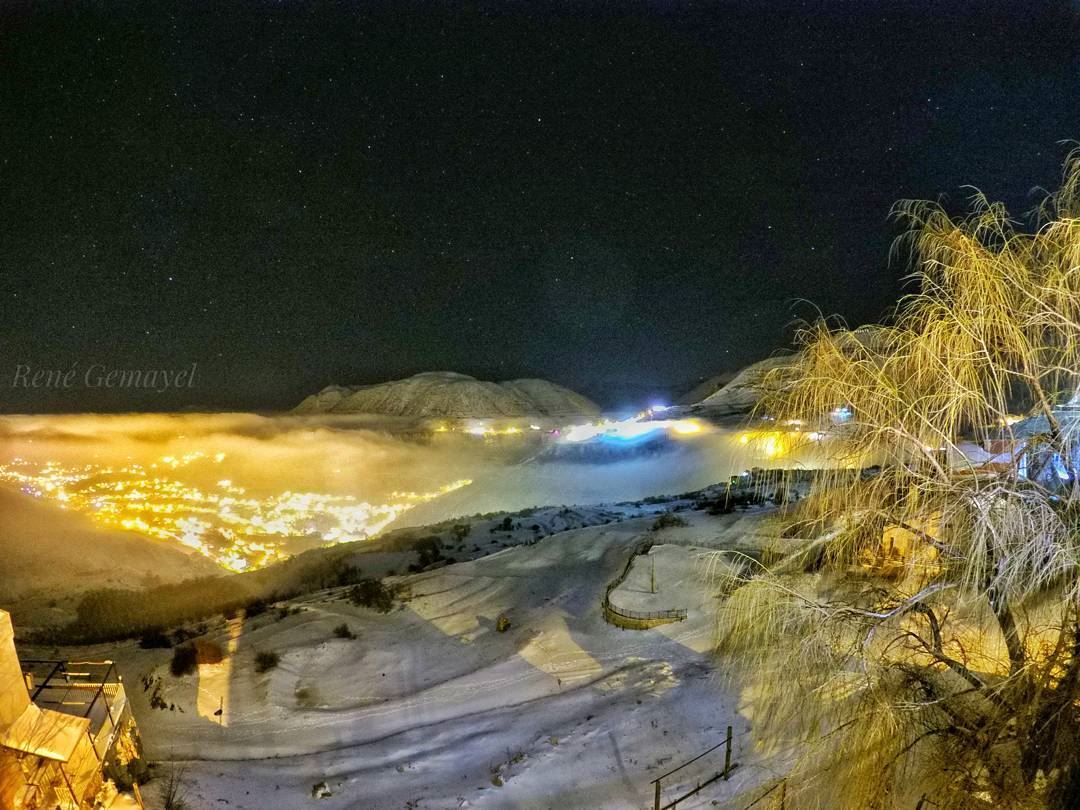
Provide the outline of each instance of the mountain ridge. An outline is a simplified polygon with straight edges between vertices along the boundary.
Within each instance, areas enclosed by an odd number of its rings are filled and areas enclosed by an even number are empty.
[[[465,374],[443,371],[420,373],[404,379],[359,386],[331,385],[304,399],[293,411],[302,414],[368,414],[420,418],[470,418],[596,416],[601,410],[595,403],[572,390],[543,379],[527,378],[499,382],[483,381]]]

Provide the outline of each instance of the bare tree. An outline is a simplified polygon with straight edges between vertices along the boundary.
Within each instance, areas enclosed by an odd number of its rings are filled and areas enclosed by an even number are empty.
[[[828,428],[841,456],[804,501],[776,521],[777,536],[817,538],[774,565],[753,564],[727,584],[732,594],[719,611],[719,648],[737,654],[753,681],[755,727],[763,745],[799,744],[787,797],[796,807],[911,807],[923,795],[946,807],[1080,807],[1080,489],[1075,425],[1058,406],[1075,390],[1080,370],[1080,155],[1067,161],[1062,189],[1048,197],[1025,232],[999,206],[975,194],[970,215],[955,219],[937,203],[900,202],[895,211],[910,227],[895,248],[912,256],[915,293],[904,298],[885,324],[851,330],[825,320],[802,329],[795,364],[771,372],[762,407],[777,419],[832,426],[839,406],[851,420]],[[994,465],[976,464],[971,446],[1002,439],[1017,452]],[[904,539],[903,554],[883,565],[883,537]],[[1021,436],[1010,426],[1017,411],[1034,413]],[[1053,460],[1053,482],[1030,475],[1046,459]],[[875,469],[856,476],[849,470],[870,465]]]

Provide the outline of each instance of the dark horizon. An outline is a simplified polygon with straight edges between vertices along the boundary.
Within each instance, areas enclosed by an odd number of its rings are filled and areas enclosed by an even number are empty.
[[[963,2],[932,8],[917,2],[728,2],[705,5],[655,1],[611,7],[564,3],[250,3],[243,6],[9,2],[0,7],[0,342],[0,412],[176,410],[192,408],[268,411],[289,408],[326,385],[371,383],[431,370],[453,370],[488,380],[543,376],[611,407],[689,389],[696,380],[764,358],[788,343],[792,318],[814,313],[801,299],[854,323],[877,320],[896,301],[904,268],[888,265],[893,201],[944,195],[959,206],[972,184],[1020,215],[1036,202],[1029,189],[1056,186],[1068,138],[1080,138],[1080,13],[1074,3]],[[88,388],[20,388],[11,384],[19,364],[53,370],[185,368],[198,362],[199,385],[160,394]]]

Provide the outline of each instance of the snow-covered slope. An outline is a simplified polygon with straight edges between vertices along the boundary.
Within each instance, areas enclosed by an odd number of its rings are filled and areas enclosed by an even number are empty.
[[[586,398],[568,389],[541,379],[522,379],[498,383],[478,380],[470,376],[451,372],[425,372],[406,379],[365,386],[331,386],[305,399],[296,409],[297,413],[375,414],[419,418],[563,417],[568,416],[593,416],[599,413],[599,408]]]
[[[737,372],[725,372],[699,380],[691,389],[675,398],[674,404],[682,406],[689,406],[694,405],[715,393],[730,382],[735,376]]]
[[[701,400],[694,407],[710,415],[723,416],[749,413],[761,398],[766,375],[774,369],[782,368],[791,364],[791,356],[776,356],[758,362],[744,368],[729,382],[717,391]]]
[[[191,810],[228,806],[237,810],[287,810],[318,805],[326,810],[492,808],[607,810],[652,806],[651,780],[721,741],[730,723],[736,734],[734,779],[716,783],[687,807],[699,807],[736,796],[762,779],[737,697],[717,678],[712,653],[716,600],[699,555],[729,528],[740,537],[758,527],[749,514],[711,516],[683,511],[688,527],[652,533],[652,516],[564,532],[541,540],[406,578],[412,594],[405,607],[383,616],[355,606],[335,592],[317,593],[294,604],[298,611],[215,624],[210,634],[229,654],[225,661],[178,680],[168,675],[168,650],[141,650],[134,644],[109,649],[130,684],[156,683],[169,710],[151,709],[147,697],[158,689],[129,688],[149,757],[186,764]],[[652,570],[644,557],[623,588],[640,609],[686,608],[688,620],[644,631],[625,631],[605,623],[598,606],[606,585],[622,570],[632,549],[647,538],[661,545],[655,570],[656,594],[647,593]],[[723,760],[712,755],[665,781],[663,797],[668,802],[717,772]],[[280,664],[268,673],[255,672],[254,657],[265,650],[280,654]],[[338,638],[333,629],[345,622],[357,638]],[[511,621],[504,633],[497,628],[500,615]]]
[[[26,630],[39,620],[49,624],[67,618],[56,606],[57,601],[72,602],[85,590],[106,587],[138,588],[150,582],[173,582],[196,576],[220,574],[220,570],[206,559],[164,542],[151,540],[133,533],[98,529],[78,515],[53,508],[21,493],[0,488],[0,598],[6,607],[17,606],[21,629]]]

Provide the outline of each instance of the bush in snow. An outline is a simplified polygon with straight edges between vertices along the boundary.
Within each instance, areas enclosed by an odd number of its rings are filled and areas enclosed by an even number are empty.
[[[270,651],[263,651],[256,654],[255,661],[255,671],[258,673],[263,673],[277,667],[280,662],[280,657],[276,652]]]
[[[163,648],[171,648],[173,645],[172,640],[158,628],[146,630],[140,639],[139,646],[144,649]]]
[[[440,538],[436,535],[432,535],[420,539],[414,542],[412,547],[418,556],[418,565],[422,568],[440,559],[442,555]]]
[[[673,513],[669,512],[665,512],[658,517],[654,522],[651,528],[652,531],[657,531],[668,528],[681,527],[688,525],[684,519]]]
[[[350,590],[349,595],[350,600],[356,605],[370,608],[382,613],[387,613],[392,609],[394,600],[394,590],[386,586],[379,580],[369,578],[361,581]]]
[[[355,639],[356,636],[347,623],[342,623],[334,628],[333,632],[335,637],[343,639]]]
[[[197,667],[197,654],[194,645],[190,644],[184,644],[175,648],[172,660],[170,664],[170,672],[175,677],[180,677],[194,673]]]
[[[194,673],[197,667],[202,664],[218,664],[224,659],[224,653],[221,647],[217,643],[203,639],[199,639],[192,643],[181,644],[175,648],[172,660],[170,664],[170,671],[173,676],[180,677]]]

